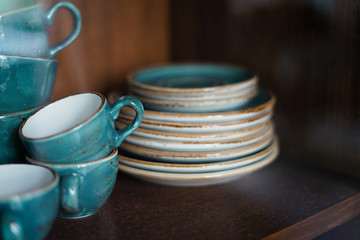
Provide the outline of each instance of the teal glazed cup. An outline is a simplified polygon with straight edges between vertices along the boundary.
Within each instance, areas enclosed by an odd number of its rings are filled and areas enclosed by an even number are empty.
[[[63,49],[76,39],[80,31],[82,22],[79,10],[70,2],[57,2],[45,13],[41,4],[34,5],[0,14],[0,54],[9,55],[33,57],[52,58],[61,50]],[[67,38],[62,42],[54,46],[50,47],[48,37],[47,28],[53,24],[55,13],[62,8],[69,10],[73,17],[75,22],[73,30]]]
[[[19,128],[25,119],[34,112],[40,108],[36,108],[30,110],[7,114],[0,115],[0,164],[25,162],[25,152],[18,134]]]
[[[39,161],[51,163],[76,163],[92,161],[106,156],[112,152],[114,148],[119,147],[123,140],[135,130],[141,124],[144,109],[140,101],[136,98],[132,96],[124,96],[117,100],[112,107],[109,105],[106,99],[102,94],[96,93],[83,93],[64,98],[50,104],[41,109],[26,119],[19,129],[19,135],[28,156]],[[115,121],[118,117],[120,109],[125,106],[135,109],[136,115],[132,122],[124,128],[118,131],[115,128]]]
[[[6,164],[0,166],[0,238],[3,240],[39,240],[45,238],[51,229],[52,225],[58,214],[60,194],[59,187],[59,176],[53,170],[40,166],[25,164]]]
[[[27,110],[41,106],[50,102],[55,82],[58,65],[58,61],[56,60],[39,58],[33,58],[13,56],[0,55],[0,114],[4,114]]]
[[[64,164],[48,163],[35,160],[27,156],[27,161],[33,164],[44,166],[52,169],[58,173],[60,177],[60,207],[59,216],[63,218],[80,218],[92,215],[97,212],[110,196],[115,184],[118,170],[118,150],[115,148],[110,155],[103,158],[88,162],[69,164]]]

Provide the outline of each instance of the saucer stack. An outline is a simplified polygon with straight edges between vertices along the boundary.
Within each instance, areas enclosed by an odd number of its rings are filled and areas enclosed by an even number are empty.
[[[256,76],[243,69],[231,66],[200,64],[184,64],[180,65],[170,65],[138,71],[129,76],[130,92],[141,100],[145,108],[143,121],[138,129],[128,136],[120,147],[119,162],[119,170],[149,182],[167,185],[184,186],[195,186],[215,184],[233,180],[245,174],[261,168],[272,162],[278,156],[278,144],[274,131],[274,127],[271,119],[275,102],[275,96],[257,88],[258,80]],[[123,109],[116,123],[118,128],[122,128],[133,119],[134,113],[129,109]],[[109,94],[109,101],[113,102],[117,95],[116,91]]]
[[[22,162],[25,160],[23,151],[18,134],[18,129],[21,124],[27,117],[50,101],[55,82],[58,65],[58,61],[54,59],[55,55],[61,50],[67,46],[78,36],[81,26],[81,20],[79,11],[71,2],[59,2],[53,5],[49,10],[45,11],[43,5],[36,3],[36,0],[1,0],[0,5],[0,113],[0,164],[9,163]],[[54,46],[49,46],[49,42],[47,29],[52,25],[55,13],[62,8],[69,10],[75,22],[73,31],[70,34],[64,41]]]

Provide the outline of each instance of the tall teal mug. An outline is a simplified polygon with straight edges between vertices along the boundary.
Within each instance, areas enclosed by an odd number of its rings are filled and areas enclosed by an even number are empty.
[[[144,109],[140,101],[136,98],[132,96],[124,96],[119,98],[111,107],[103,95],[98,93],[84,93],[67,97],[54,102],[42,108],[25,120],[19,129],[19,135],[28,156],[39,161],[51,163],[78,163],[91,161],[105,157],[111,153],[113,149],[119,147],[123,140],[134,131],[141,124]],[[125,106],[133,108],[136,113],[136,115],[132,122],[124,128],[120,130],[115,129],[115,121],[118,117],[120,109]]]
[[[71,2],[58,2],[52,6],[49,10],[45,12],[41,4],[29,6],[24,8],[18,9],[0,14],[0,54],[8,55],[32,57],[53,58],[59,51],[63,49],[76,39],[81,29],[81,16],[79,11]],[[47,28],[53,24],[55,13],[61,8],[69,10],[74,20],[74,28],[68,37],[62,42],[54,46],[49,46]]]

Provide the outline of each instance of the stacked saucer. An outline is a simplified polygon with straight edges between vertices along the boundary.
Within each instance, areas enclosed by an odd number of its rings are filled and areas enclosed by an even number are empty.
[[[131,91],[143,104],[146,109],[164,112],[196,113],[201,112],[205,113],[223,111],[240,107],[249,101],[257,92],[257,77],[241,69],[227,66],[211,65],[191,65],[174,65],[157,68],[148,69],[143,71],[137,72],[130,77],[130,85]]]
[[[271,119],[275,102],[275,97],[257,87],[257,77],[245,70],[237,67],[220,65],[196,64],[184,64],[180,65],[170,65],[138,71],[129,76],[130,92],[141,100],[145,108],[143,121],[140,126],[132,135],[128,136],[120,147],[119,164],[119,170],[144,180],[165,185],[188,186],[194,186],[216,184],[232,180],[245,174],[261,168],[272,162],[278,155],[278,144],[274,131],[274,127]],[[134,113],[129,109],[124,108],[116,122],[117,128],[124,128],[134,117]],[[116,91],[109,94],[109,101],[113,102],[117,95]]]

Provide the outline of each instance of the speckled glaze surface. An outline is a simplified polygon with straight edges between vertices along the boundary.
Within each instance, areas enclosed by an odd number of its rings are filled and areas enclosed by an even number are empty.
[[[247,174],[262,168],[268,165],[274,161],[278,155],[278,150],[274,150],[272,153],[261,160],[251,164],[244,166],[228,170],[206,173],[175,173],[163,172],[151,171],[137,168],[122,164],[119,164],[119,170],[123,172],[145,181],[157,184],[164,185],[187,187],[205,186],[224,183],[237,179]]]
[[[257,82],[257,78],[254,74],[250,73],[244,69],[234,66],[215,64],[210,64],[191,63],[187,64],[176,64],[153,67],[151,67],[136,71],[128,76],[130,85],[140,88],[157,92],[186,95],[192,95],[201,93],[206,94],[220,93],[236,91],[253,85]]]
[[[4,114],[27,110],[41,106],[49,102],[51,97],[55,82],[58,64],[57,60],[34,58],[12,56],[0,55],[0,114]]]
[[[275,96],[264,91],[260,90],[257,95],[248,102],[248,103],[241,107],[230,111],[211,113],[181,113],[167,112],[153,111],[145,109],[144,114],[144,120],[148,120],[168,122],[195,123],[215,123],[235,121],[243,120],[255,117],[263,114],[272,110],[276,102]],[[120,93],[116,91],[111,91],[108,96],[109,102],[112,103],[120,96]],[[125,108],[121,112],[122,115],[133,116],[132,110]]]
[[[37,160],[52,163],[75,163],[92,161],[109,155],[115,147],[119,147],[123,140],[135,130],[141,124],[143,113],[143,107],[140,101],[134,97],[130,96],[124,96],[117,100],[113,106],[109,105],[104,96],[98,93],[84,93],[70,96],[59,100],[48,105],[32,115],[22,124],[19,130],[20,138],[29,156]],[[124,105],[133,108],[137,113],[136,118],[124,128],[119,131],[115,130],[114,122],[117,118],[120,110]],[[81,121],[68,124],[64,129],[45,136],[35,137],[24,135],[24,130],[28,130],[35,133],[48,129],[56,128],[61,123],[58,121],[64,121],[64,117],[71,118],[78,117]],[[98,108],[92,111],[91,115],[84,119],[82,110],[92,104],[87,102],[87,97],[91,97],[99,100],[100,104]],[[81,101],[84,106],[80,107],[78,106]],[[64,116],[63,115],[66,109],[68,110]],[[57,110],[61,108],[63,111]]]
[[[276,139],[268,146],[254,154],[247,156],[226,161],[216,162],[212,163],[194,164],[169,163],[165,163],[154,161],[144,158],[138,158],[121,153],[119,155],[119,163],[132,167],[145,170],[158,172],[181,173],[207,173],[228,170],[233,169],[251,164],[260,161],[273,153],[273,152],[278,150],[278,145]]]
[[[9,163],[16,163],[25,162],[25,155],[23,147],[18,134],[19,127],[28,116],[38,109],[31,109],[31,110],[19,112],[11,114],[6,114],[0,115],[0,164]]]
[[[65,218],[79,218],[88,216],[96,213],[109,197],[115,184],[118,170],[118,153],[116,148],[111,154],[104,158],[93,161],[76,164],[51,164],[37,161],[27,157],[27,159],[30,163],[48,167],[56,171],[60,175],[61,183],[60,191],[61,199],[59,216]]]
[[[152,91],[131,86],[130,92],[136,96],[140,96],[146,98],[155,100],[170,101],[181,101],[179,102],[188,101],[206,101],[223,100],[228,99],[235,98],[248,95],[256,90],[258,86],[254,83],[252,86],[242,89],[227,93],[227,92],[223,93],[203,94],[192,95],[190,96],[186,95],[176,94],[157,92]]]
[[[169,122],[150,120],[143,120],[140,126],[141,128],[146,129],[165,132],[182,133],[206,134],[211,133],[218,133],[230,131],[235,131],[251,127],[254,127],[264,123],[270,120],[274,112],[271,111],[255,117],[244,120],[230,122],[208,123],[189,123],[173,122]],[[132,119],[122,114],[117,121],[126,124]]]
[[[270,135],[262,139],[257,142],[240,147],[228,150],[220,150],[218,151],[210,149],[206,152],[196,152],[174,151],[169,151],[157,150],[136,145],[125,142],[121,145],[120,149],[123,153],[130,154],[137,157],[154,161],[162,162],[175,163],[186,163],[190,164],[199,163],[207,163],[225,161],[246,156],[253,154],[268,146],[273,140],[274,136]]]
[[[238,130],[236,131],[228,131],[216,133],[186,133],[170,132],[158,131],[146,129],[139,127],[133,132],[131,136],[137,136],[150,139],[180,142],[182,141],[189,142],[191,141],[202,142],[223,141],[235,139],[252,136],[261,132],[266,128],[267,128],[272,124],[270,120],[266,122],[256,126]],[[126,125],[117,121],[116,126],[120,129]]]
[[[8,55],[34,57],[39,57],[52,58],[61,50],[75,40],[79,33],[81,28],[81,16],[79,11],[71,2],[58,2],[51,7],[47,12],[44,11],[43,6],[39,4],[3,13],[0,14],[0,54]],[[74,19],[74,27],[70,35],[62,42],[52,47],[49,46],[47,28],[53,24],[54,17],[57,10],[62,8],[69,10]]]
[[[25,181],[33,181],[27,176],[35,168],[41,168],[53,175],[53,179],[49,182],[39,179],[41,185],[33,189],[26,191],[17,192],[10,195],[2,195],[2,191],[0,187],[0,222],[1,226],[0,233],[0,238],[3,240],[39,240],[44,239],[51,229],[53,223],[57,216],[59,208],[60,191],[59,190],[59,177],[54,171],[38,166],[34,166],[26,164],[8,164],[4,165],[0,165],[0,172],[2,175],[0,178],[0,184],[9,184],[13,185],[17,180],[19,184],[23,185]],[[5,178],[3,170],[12,175],[12,176]],[[22,176],[17,176],[15,180],[14,176],[18,175],[19,171],[22,171]]]
[[[234,109],[239,108],[251,101],[254,96],[256,96],[257,90],[254,91],[244,96],[236,97],[232,98],[211,100],[197,101],[188,101],[166,100],[168,101],[154,99],[143,97],[138,97],[143,104],[146,109],[155,111],[164,112],[190,113],[208,113],[228,111]]]
[[[144,147],[152,149],[164,151],[187,152],[196,152],[219,151],[228,150],[237,148],[261,141],[262,140],[273,134],[273,127],[274,126],[270,125],[261,131],[255,134],[247,136],[235,138],[228,140],[220,140],[216,139],[212,141],[181,141],[165,140],[161,140],[150,138],[135,136],[128,136],[125,140],[125,142],[138,146]]]

